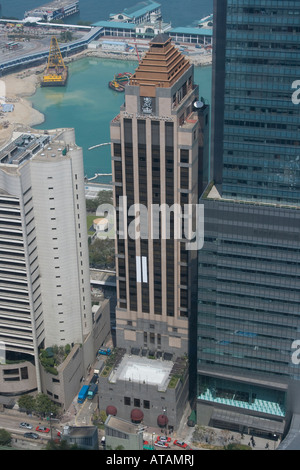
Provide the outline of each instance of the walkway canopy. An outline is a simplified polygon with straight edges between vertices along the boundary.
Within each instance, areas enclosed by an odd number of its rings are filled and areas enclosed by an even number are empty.
[[[131,412],[131,420],[134,422],[140,423],[143,419],[144,415],[142,411],[138,409],[133,409]]]
[[[117,408],[115,406],[111,405],[107,406],[106,410],[106,414],[109,415],[116,416],[117,414]]]

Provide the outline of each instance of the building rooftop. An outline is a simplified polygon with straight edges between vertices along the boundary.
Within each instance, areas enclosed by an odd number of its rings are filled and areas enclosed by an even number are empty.
[[[32,158],[39,159],[42,161],[47,161],[56,159],[65,158],[68,149],[66,147],[64,142],[59,139],[60,132],[58,129],[56,133],[40,132],[42,133],[22,132],[14,133],[10,142],[0,149],[0,168],[9,169],[9,166],[14,167],[21,165]]]
[[[33,135],[28,133],[24,133],[17,137],[10,143],[3,148],[0,152],[0,164],[6,164],[19,165],[30,158],[40,150],[46,146],[50,141],[50,137],[46,135]]]
[[[88,437],[93,436],[97,428],[94,426],[75,426],[66,426],[64,430],[64,435],[68,435],[74,438],[75,437],[84,437],[82,436]]]
[[[142,2],[141,2],[134,6],[127,8],[125,8],[121,14],[130,18],[136,18],[144,15],[153,10],[161,7],[162,6],[158,3],[151,0],[146,0]],[[117,14],[115,13],[111,14],[110,15],[110,16],[114,16]]]
[[[136,434],[140,432],[140,428],[138,425],[117,417],[110,415],[109,415],[105,422],[105,426],[107,426],[116,430],[123,432],[127,434]]]
[[[102,20],[104,21],[99,21],[95,23],[93,23],[93,26],[98,27],[105,27],[118,28],[131,30],[135,30],[136,26],[134,23],[127,23],[112,21],[108,21]]]
[[[130,85],[135,85],[142,86],[144,90],[145,96],[155,96],[155,88],[159,87],[168,88],[174,84],[190,66],[189,61],[178,50],[172,43],[172,41],[168,34],[159,34],[150,41],[150,47],[141,61],[138,67],[130,80]]]
[[[266,206],[286,208],[296,209],[300,210],[299,204],[295,203],[295,204],[281,201],[283,202],[278,201],[274,202],[255,200],[245,199],[240,199],[242,198],[236,199],[222,196],[219,191],[217,187],[213,184],[207,187],[203,194],[202,198],[209,200],[218,200],[224,202],[246,204],[258,206]]]
[[[213,34],[213,29],[211,28],[199,28],[181,27],[175,27],[177,28],[173,28],[168,32],[173,33],[179,33],[195,35],[200,36],[210,36],[210,38]]]
[[[169,378],[174,365],[174,361],[165,361],[146,358],[148,357],[133,356],[125,354],[121,361],[110,377],[110,382],[116,382],[119,380],[136,383],[142,383],[150,385],[157,386],[160,391],[166,388],[169,382]]]

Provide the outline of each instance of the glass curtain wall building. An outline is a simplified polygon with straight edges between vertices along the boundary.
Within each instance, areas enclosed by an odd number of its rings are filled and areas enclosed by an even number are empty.
[[[272,437],[284,435],[293,414],[300,412],[299,391],[300,367],[293,358],[293,342],[300,337],[300,316],[299,312],[300,282],[299,224],[300,220],[299,137],[299,107],[292,100],[300,63],[300,5],[299,1],[249,0],[214,0],[214,31],[211,158],[214,178],[200,197],[205,209],[205,241],[203,249],[199,251],[198,314],[198,364],[197,420],[199,424],[207,424]]]
[[[216,27],[226,28],[220,34],[226,34],[226,46],[223,65],[225,70],[224,93],[224,100],[220,99],[218,107],[223,107],[224,112],[219,114],[223,131],[223,150],[218,156],[222,156],[222,164],[217,157],[216,164],[222,168],[221,183],[223,196],[238,199],[256,200],[270,202],[283,201],[293,204],[298,204],[300,193],[299,108],[292,103],[292,85],[299,77],[299,58],[300,6],[298,1],[272,0],[243,1],[228,0],[226,11]],[[226,25],[219,24],[226,15]]]

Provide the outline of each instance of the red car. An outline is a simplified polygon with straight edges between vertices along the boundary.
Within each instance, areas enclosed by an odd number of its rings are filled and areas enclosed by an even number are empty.
[[[184,441],[177,440],[174,440],[173,444],[185,449],[186,448],[188,447],[188,443],[187,445]]]
[[[50,429],[43,426],[37,426],[36,429],[36,431],[47,433],[50,432]]]

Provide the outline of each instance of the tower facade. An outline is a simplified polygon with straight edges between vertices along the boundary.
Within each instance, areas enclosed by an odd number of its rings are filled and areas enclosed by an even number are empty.
[[[190,288],[195,277],[195,252],[186,249],[186,237],[177,231],[178,226],[183,227],[184,207],[197,204],[199,191],[199,174],[202,170],[203,142],[207,135],[208,123],[208,109],[195,110],[194,103],[198,101],[198,87],[194,84],[193,67],[172,43],[168,35],[159,35],[152,40],[149,49],[125,89],[125,102],[118,115],[111,124],[112,164],[114,187],[114,200],[117,211],[116,259],[118,300],[116,314],[117,344],[129,350],[135,348],[180,355],[188,352],[189,328],[193,318]],[[137,234],[131,231],[134,226],[137,230]]]
[[[1,368],[1,395],[16,395],[33,390],[44,391],[39,365],[39,351],[48,347],[84,344],[92,330],[92,321],[86,219],[82,149],[76,146],[74,130],[66,129],[40,132],[22,132],[14,134],[12,141],[0,150],[0,243],[1,247],[0,270],[0,314],[1,318],[0,339],[5,351],[5,361]],[[87,364],[94,356],[93,349],[84,346]],[[15,367],[8,366],[12,360]],[[22,367],[16,366],[19,360]],[[81,377],[82,373],[78,377],[78,384]]]
[[[213,179],[201,198],[205,208],[205,244],[199,253],[198,328],[198,415],[204,423],[250,433],[258,433],[272,438],[284,435],[293,413],[299,413],[299,366],[293,357],[294,341],[298,339],[300,322],[298,311],[300,266],[299,241],[299,142],[297,128],[299,109],[292,101],[293,85],[299,69],[299,3],[283,1],[275,2],[266,0],[241,2],[234,0],[216,0],[214,6],[213,104],[212,109],[212,147]]]
[[[215,2],[215,37],[216,43],[214,53],[213,83],[214,119],[213,132],[214,182],[221,186],[222,196],[230,198],[266,202],[285,202],[298,205],[300,184],[299,171],[298,127],[299,119],[299,106],[295,105],[292,99],[294,82],[299,78],[299,4],[295,1],[290,4],[284,0],[277,2],[266,0],[241,4],[234,0],[230,0],[223,2]]]

